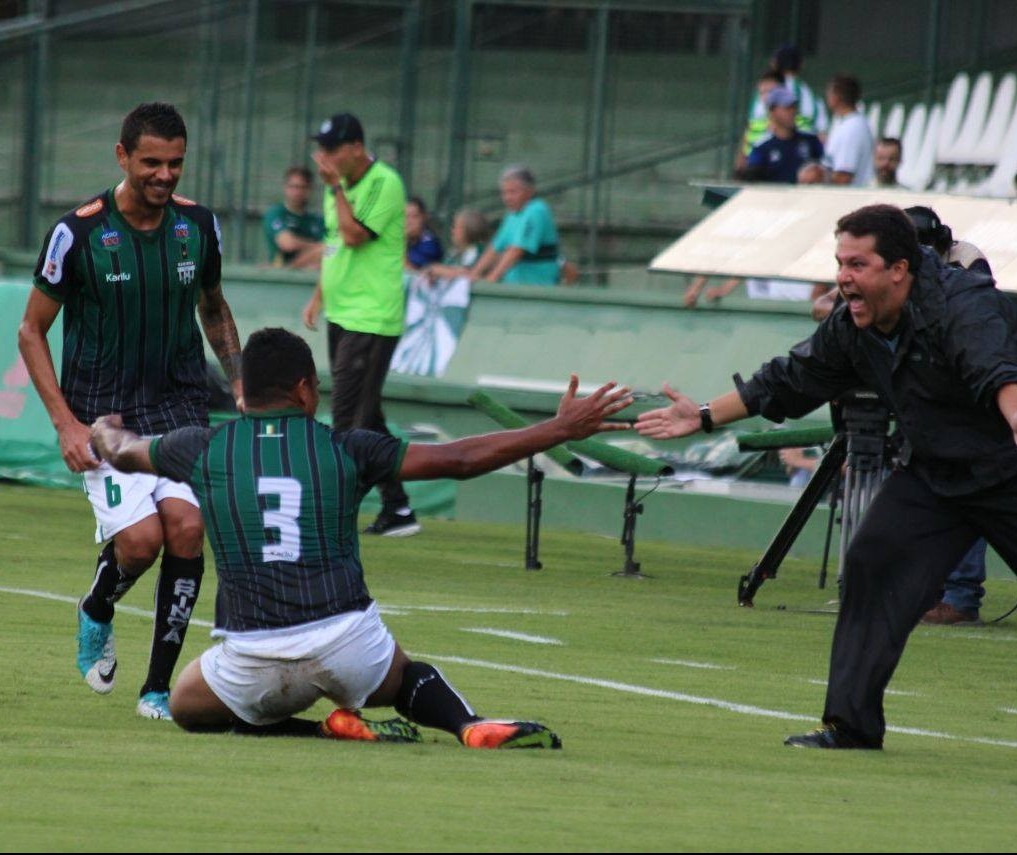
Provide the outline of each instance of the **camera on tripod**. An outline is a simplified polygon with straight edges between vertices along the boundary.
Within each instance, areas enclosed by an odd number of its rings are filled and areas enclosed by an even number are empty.
[[[830,515],[819,582],[819,588],[825,587],[833,524],[839,501],[841,505],[838,580],[842,575],[846,552],[852,536],[880,485],[890,470],[892,452],[889,431],[892,415],[874,391],[866,389],[856,389],[844,394],[830,405],[835,434],[830,445],[805,489],[759,561],[739,580],[738,604],[751,608],[755,594],[766,579],[774,578],[780,565],[823,496],[830,496]]]

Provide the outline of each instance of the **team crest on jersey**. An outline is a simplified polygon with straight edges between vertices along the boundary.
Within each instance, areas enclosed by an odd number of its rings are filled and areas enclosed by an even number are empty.
[[[182,205],[193,206],[198,204],[196,202],[188,198],[175,194],[173,194],[172,197],[173,201]]]
[[[185,240],[189,238],[189,226],[187,222],[183,221],[177,221],[174,226],[174,234],[176,239],[181,240]]]
[[[177,263],[178,277],[181,284],[188,285],[194,281],[196,272],[196,265],[194,261],[181,261]]]
[[[121,240],[119,231],[113,230],[109,230],[102,233],[101,238],[103,247],[109,250],[117,249],[120,245]]]
[[[103,210],[104,204],[102,199],[99,198],[77,209],[75,213],[80,218],[87,218]]]

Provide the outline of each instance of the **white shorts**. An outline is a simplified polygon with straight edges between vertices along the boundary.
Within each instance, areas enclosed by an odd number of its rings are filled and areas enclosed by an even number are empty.
[[[84,489],[90,501],[97,524],[95,536],[95,543],[103,543],[124,529],[156,513],[158,503],[167,498],[183,499],[198,508],[199,504],[189,485],[151,474],[143,473],[123,473],[115,469],[107,461],[102,461],[99,468],[83,472]]]
[[[349,612],[324,620],[292,628],[227,634],[223,642],[205,651],[199,659],[203,678],[213,692],[237,717],[252,725],[273,724],[305,710],[325,696],[341,708],[360,708],[382,683],[391,665],[395,650],[395,640],[380,618],[377,605],[373,602],[365,611]]]

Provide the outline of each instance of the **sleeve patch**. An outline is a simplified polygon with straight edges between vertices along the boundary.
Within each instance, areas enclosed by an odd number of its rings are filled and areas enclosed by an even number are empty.
[[[88,218],[102,211],[104,207],[103,199],[101,197],[77,209],[74,213],[80,218]]]
[[[63,279],[64,261],[73,244],[73,235],[69,227],[61,221],[54,229],[46,250],[45,261],[42,268],[41,275],[46,281],[53,285],[58,285]]]

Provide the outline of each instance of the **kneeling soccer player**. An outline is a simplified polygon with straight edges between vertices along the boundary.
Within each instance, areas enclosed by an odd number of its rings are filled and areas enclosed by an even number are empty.
[[[100,456],[122,471],[154,472],[191,484],[198,497],[215,556],[219,584],[214,634],[223,640],[185,667],[169,698],[173,719],[187,731],[234,730],[241,733],[316,736],[374,741],[419,741],[417,728],[404,720],[367,721],[356,712],[360,707],[391,706],[414,723],[451,732],[468,748],[561,747],[560,739],[540,723],[480,718],[433,665],[409,660],[382,622],[362,576],[356,523],[360,502],[374,484],[385,479],[415,480],[480,475],[566,441],[626,425],[605,420],[632,403],[627,389],[608,383],[586,398],[577,398],[578,378],[573,375],[555,417],[529,427],[431,445],[413,444],[367,430],[335,431],[314,420],[319,400],[317,375],[310,349],[301,338],[279,328],[254,332],[242,354],[245,416],[214,429],[185,427],[156,438],[142,438],[122,428],[118,415],[102,417],[93,425],[92,442]],[[325,696],[340,706],[323,723],[292,717]]]

